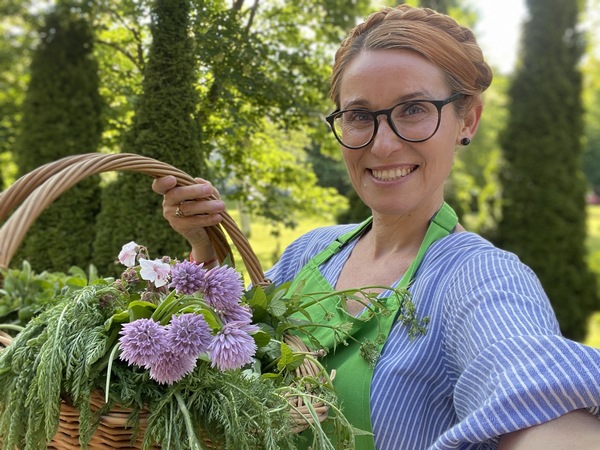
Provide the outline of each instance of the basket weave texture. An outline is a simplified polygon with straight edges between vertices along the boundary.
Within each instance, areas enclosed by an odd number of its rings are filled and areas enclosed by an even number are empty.
[[[177,183],[182,186],[196,184],[193,178],[175,167],[152,158],[127,153],[113,154],[90,153],[67,157],[42,166],[20,178],[8,189],[0,193],[0,223],[8,217],[0,229],[0,267],[7,267],[27,232],[37,217],[59,196],[84,178],[98,173],[114,171],[132,171],[142,173],[154,178],[172,175],[177,179]],[[270,283],[265,278],[262,268],[248,241],[228,213],[224,212],[221,226],[212,226],[206,230],[220,262],[233,257],[227,236],[232,241],[243,260],[252,283],[264,285]],[[100,424],[90,442],[90,449],[141,449],[145,424],[144,414],[140,420],[140,434],[134,439],[128,422],[129,410],[117,406],[101,417]],[[61,407],[59,430],[47,448],[61,450],[79,449],[79,411],[63,400]],[[298,434],[315,422],[309,410],[314,409],[318,421],[323,421],[328,416],[329,406],[322,402],[312,403],[310,409],[301,397],[292,397],[288,400],[291,405],[292,431]],[[307,359],[295,372],[298,377],[310,376],[317,377],[321,371],[316,364]],[[297,336],[287,335],[284,340],[296,351],[311,353],[305,344]],[[92,410],[98,410],[105,404],[101,394],[97,392],[92,395]],[[9,335],[0,331],[0,350],[10,344],[11,339]],[[205,439],[205,445],[211,449],[221,448],[218,444]]]

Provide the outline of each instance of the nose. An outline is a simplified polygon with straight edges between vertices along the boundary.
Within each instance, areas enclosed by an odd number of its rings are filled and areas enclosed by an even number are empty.
[[[378,122],[377,131],[372,141],[370,151],[381,158],[385,158],[395,151],[400,147],[404,145],[404,141],[398,136],[392,128],[387,117],[383,114],[377,118]]]

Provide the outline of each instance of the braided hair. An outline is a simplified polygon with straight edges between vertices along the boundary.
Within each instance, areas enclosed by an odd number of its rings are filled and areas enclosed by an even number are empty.
[[[452,92],[467,94],[466,99],[457,105],[459,112],[469,110],[478,99],[480,94],[488,88],[492,81],[492,71],[485,61],[481,50],[472,31],[468,28],[459,24],[452,18],[428,8],[417,8],[406,5],[400,5],[396,7],[386,7],[371,15],[362,23],[353,28],[336,52],[330,86],[330,98],[339,106],[340,85],[346,68],[361,51],[403,49],[417,52],[439,67],[444,73],[448,84]]]

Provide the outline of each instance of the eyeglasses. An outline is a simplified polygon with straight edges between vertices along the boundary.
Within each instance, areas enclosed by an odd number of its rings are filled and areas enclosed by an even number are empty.
[[[386,115],[389,126],[399,138],[409,142],[422,142],[431,138],[437,131],[440,125],[442,108],[446,105],[460,99],[464,98],[464,94],[456,93],[443,100],[413,100],[400,103],[389,109],[374,111],[360,109],[336,110],[325,118],[340,144],[350,149],[362,149],[372,142],[378,130],[379,123],[377,119],[381,115]]]

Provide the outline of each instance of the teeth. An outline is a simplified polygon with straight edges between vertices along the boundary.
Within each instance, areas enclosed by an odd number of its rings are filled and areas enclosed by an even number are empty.
[[[380,180],[386,180],[384,181],[394,180],[406,176],[412,172],[414,168],[396,168],[398,169],[386,170],[372,170],[374,177]]]

